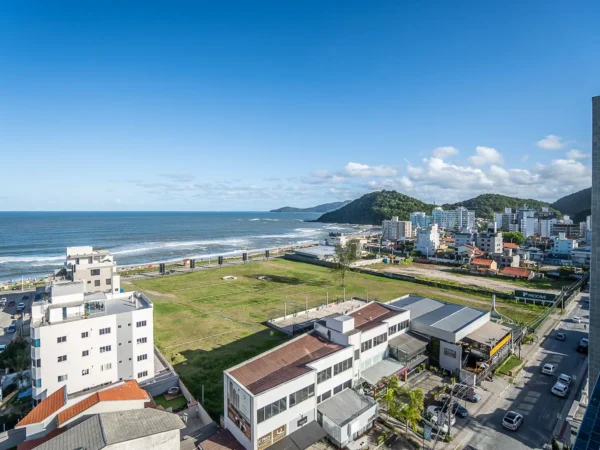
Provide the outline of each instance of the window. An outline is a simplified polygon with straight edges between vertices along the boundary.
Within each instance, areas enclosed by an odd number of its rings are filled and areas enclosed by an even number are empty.
[[[83,369],[82,372],[82,376],[85,376],[89,374],[89,369]]]
[[[359,350],[355,350],[354,355],[354,360],[358,360],[360,357],[360,352]]]
[[[67,338],[66,336],[61,336],[63,337],[58,337],[57,339],[57,343],[62,343],[66,342]]]
[[[333,389],[333,393],[334,395],[337,394],[342,391],[343,387],[343,384],[341,384],[337,386]]]
[[[99,330],[99,334],[102,335],[106,334],[110,334],[111,330],[111,328],[109,327],[107,328],[103,328]]]
[[[398,328],[398,324],[392,325],[394,326],[389,327],[388,334],[391,335],[395,334],[396,333]]]
[[[409,327],[410,320],[406,320],[398,324],[398,331],[400,331]]]
[[[89,350],[86,350],[82,351],[82,357],[90,356],[89,355]]]
[[[137,344],[147,343],[145,342],[147,342],[147,338],[145,337],[141,338],[138,338],[137,340]]]
[[[147,321],[146,320],[142,321],[136,322],[136,327],[142,327],[147,325]]]
[[[95,280],[94,283],[95,286],[98,287],[100,286],[100,280]]]
[[[319,384],[331,378],[331,368],[327,368],[322,371],[318,372],[317,377],[317,384]]]
[[[35,348],[39,348],[40,346],[40,339],[34,339],[32,342],[32,346]]]
[[[96,276],[100,275],[100,269],[93,269],[89,272],[91,272],[91,276]]]
[[[352,358],[343,361],[339,363],[334,365],[334,376],[347,370],[351,368],[352,368]]]
[[[111,285],[111,279],[109,278],[104,281],[106,281],[106,285]]]
[[[58,358],[58,362],[63,362],[67,360],[67,355],[62,355],[64,356],[59,356]]]
[[[104,346],[100,347],[100,353],[109,352],[111,351],[111,345],[107,345],[109,346]]]
[[[287,408],[287,398],[285,397],[281,399],[272,403],[271,404],[259,409],[257,413],[258,417],[257,423],[260,423],[286,410]]]
[[[294,393],[290,394],[289,399],[289,406],[291,407],[304,401],[314,396],[315,388],[314,384],[312,384]]]
[[[364,352],[372,348],[372,340],[370,340],[363,342],[361,345],[361,352]]]
[[[326,400],[332,396],[331,391],[328,391],[322,394],[322,395],[318,397],[317,402],[320,403]]]
[[[67,381],[68,377],[67,375],[61,375],[59,376],[58,377],[58,382],[60,382]]]
[[[387,333],[383,333],[383,334],[373,338],[373,346],[376,346],[386,342],[387,340]]]
[[[140,378],[148,376],[148,371],[144,371],[142,372],[141,372],[137,374],[137,378]]]
[[[147,360],[147,354],[145,354],[137,356],[137,360],[138,362],[140,361]]]
[[[353,387],[352,386],[352,380],[349,380],[343,383],[343,387],[344,389],[349,388]]]
[[[88,332],[82,332],[81,334],[81,338],[84,339],[84,338],[88,338],[89,335]]]
[[[42,384],[41,383],[41,379],[36,379],[35,382],[35,387],[37,388],[41,388]]]
[[[111,363],[108,363],[101,365],[101,371],[111,370],[110,369],[112,368],[112,364]]]

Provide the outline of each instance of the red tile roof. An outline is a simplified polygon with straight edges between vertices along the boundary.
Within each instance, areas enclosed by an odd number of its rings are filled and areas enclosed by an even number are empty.
[[[63,386],[41,402],[20,421],[15,427],[15,428],[38,423],[42,422],[66,404],[66,386]]]
[[[92,406],[102,401],[117,401],[140,400],[148,400],[149,396],[144,390],[139,387],[137,381],[133,380],[129,380],[120,385],[104,391],[97,392],[86,398],[74,405],[62,411],[58,415],[58,425],[61,426],[66,422],[80,414]]]
[[[305,365],[345,348],[326,340],[316,332],[312,332],[281,346],[231,370],[229,374],[254,394],[258,394],[295,378],[312,370]]]
[[[518,250],[520,248],[519,245],[512,243],[503,243],[503,248],[508,248]]]
[[[471,261],[472,266],[473,265],[475,265],[482,266],[491,267],[491,266],[494,261],[490,259],[480,258],[476,258]]]
[[[200,449],[205,450],[244,450],[244,448],[234,437],[229,430],[221,430],[211,437],[203,441],[199,445]]]
[[[403,313],[402,311],[391,310],[378,303],[373,302],[349,314],[349,316],[354,317],[354,328],[363,331],[376,327],[382,324],[384,320]]]
[[[442,241],[445,242],[455,242],[455,238],[449,237],[445,238],[443,238]]]
[[[506,267],[500,271],[501,274],[520,277],[525,278],[529,278],[531,275],[532,271],[528,269],[523,268],[511,267]]]

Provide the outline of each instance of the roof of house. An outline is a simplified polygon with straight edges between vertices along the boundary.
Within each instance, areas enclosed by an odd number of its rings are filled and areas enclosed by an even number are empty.
[[[211,437],[203,441],[199,445],[200,449],[205,450],[244,450],[244,448],[234,437],[229,430],[225,429],[220,431]]]
[[[478,265],[490,267],[494,262],[494,261],[490,259],[480,258],[476,258],[471,261],[472,266],[473,265]]]
[[[362,331],[366,331],[382,324],[384,320],[388,319],[397,315],[402,314],[402,311],[392,310],[387,308],[381,304],[376,302],[372,302],[348,315],[354,318],[354,328]]]
[[[512,331],[509,327],[492,322],[487,322],[476,330],[466,336],[470,340],[487,345],[492,347]]]
[[[503,243],[503,248],[507,248],[519,250],[520,246],[514,243]]]
[[[391,305],[397,307],[410,311],[410,317],[412,321],[421,316],[444,306],[444,303],[433,299],[414,295],[410,295],[390,302]]]
[[[343,427],[350,422],[376,405],[375,400],[358,394],[351,389],[344,389],[342,392],[328,399],[317,406],[318,411],[325,416],[339,427]]]
[[[529,278],[531,275],[532,271],[528,269],[516,267],[506,267],[500,270],[501,274],[520,277],[525,278]]]
[[[94,405],[102,401],[117,401],[140,400],[148,400],[149,396],[146,391],[140,388],[136,380],[128,380],[118,386],[92,394],[76,404],[62,411],[58,415],[58,425],[61,426],[66,422],[75,417]]]
[[[41,402],[20,421],[15,427],[16,428],[42,422],[66,404],[66,386],[63,386]]]
[[[229,370],[228,373],[254,394],[258,394],[295,378],[312,370],[306,365],[345,348],[329,341],[315,332],[311,332],[278,347]]]
[[[420,323],[429,326],[445,331],[452,332],[456,332],[479,318],[490,313],[460,305],[447,303],[442,307],[420,317],[414,320]]]
[[[88,450],[100,450],[107,446],[181,429],[186,427],[178,415],[150,408],[135,410],[129,410],[97,414],[59,435],[37,447],[40,450],[59,450],[84,448]]]
[[[447,238],[443,238],[442,241],[447,242],[455,242],[455,238],[449,237],[445,237]]]
[[[29,440],[22,442],[17,446],[17,450],[32,450],[36,448],[43,443],[53,438],[66,431],[66,428],[56,428],[45,436],[35,439]]]

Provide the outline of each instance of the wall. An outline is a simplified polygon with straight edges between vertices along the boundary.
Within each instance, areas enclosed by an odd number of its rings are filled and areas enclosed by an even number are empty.
[[[224,420],[225,428],[231,432],[240,444],[241,444],[247,449],[254,449],[256,440],[256,408],[254,404],[254,397],[246,388],[242,386],[225,372],[223,373],[224,381],[224,394],[223,398],[224,404]],[[236,411],[236,407],[232,413],[229,410],[229,394],[230,382],[233,388],[241,393],[246,399],[240,399],[245,402],[245,406]],[[243,420],[248,428],[245,434],[230,417],[230,414],[236,414]],[[244,417],[245,414],[249,417]]]
[[[144,408],[145,400],[128,400],[126,401],[122,400],[120,401],[102,401],[83,411],[81,415],[78,415],[67,421],[62,424],[61,427],[70,427],[78,423],[80,423],[84,420],[95,414],[119,411],[135,410]]]
[[[441,368],[448,370],[454,373],[458,372],[461,368],[462,354],[462,348],[460,345],[452,344],[444,341],[440,341],[439,364]],[[455,356],[451,356],[454,352]]]
[[[354,347],[347,347],[327,357],[309,364],[309,366],[315,369],[315,384],[317,381],[317,372],[318,372],[330,367],[332,368],[332,377],[325,381],[316,385],[316,396],[322,395],[323,393],[328,391],[341,384],[349,379],[354,379],[354,374],[357,373],[358,365],[357,366],[358,361],[354,361]],[[346,371],[334,376],[333,366],[351,357],[353,361],[353,369]]]
[[[381,263],[383,262],[383,258],[377,258],[373,259],[363,260],[356,261],[350,264],[351,267],[359,267],[371,265]]]
[[[15,429],[9,430],[5,432],[0,433],[0,450],[5,450],[9,449],[14,448],[19,444],[24,441],[26,436],[25,429]]]
[[[171,431],[144,437],[139,439],[131,440],[110,445],[103,448],[106,450],[150,450],[154,449],[159,450],[180,450],[180,430],[173,430]]]

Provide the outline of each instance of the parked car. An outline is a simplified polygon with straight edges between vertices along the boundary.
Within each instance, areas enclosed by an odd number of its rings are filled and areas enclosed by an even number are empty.
[[[1,298],[0,301],[0,307],[2,307],[6,306],[7,300],[6,298]]]
[[[577,348],[577,352],[582,353],[587,355],[588,353],[588,346],[589,345],[580,343]]]
[[[563,332],[558,332],[556,335],[556,339],[562,341],[566,340],[566,334]]]
[[[567,394],[568,390],[568,386],[565,385],[559,382],[558,382],[552,387],[551,392],[554,394],[560,397],[565,397]]]
[[[570,387],[572,380],[573,379],[569,376],[565,374],[561,374],[556,381],[568,387]]]
[[[589,345],[589,339],[587,338],[582,338],[580,341],[580,345],[587,345],[585,346]]]
[[[573,317],[572,321],[576,323],[581,323],[581,317],[577,316],[576,316],[574,317]]]
[[[427,408],[427,412],[430,420],[435,423],[443,422],[448,423],[448,417],[446,413],[445,414],[441,406],[432,405]],[[451,425],[454,425],[456,422],[456,418],[451,414],[450,421]]]
[[[546,375],[554,375],[554,374],[556,370],[556,366],[548,363],[544,365],[542,369],[542,373]]]
[[[15,324],[12,324],[7,327],[7,331],[5,331],[9,334],[12,334],[16,332],[16,328],[17,329]]]
[[[180,388],[178,387],[172,387],[168,389],[167,394],[170,395],[178,395],[180,392]]]
[[[22,299],[23,300],[29,300],[29,296],[28,295],[24,295]]]
[[[458,399],[463,399],[473,403],[478,403],[481,399],[481,395],[475,392],[475,391],[472,387],[462,384],[455,384],[453,390],[453,395]]]
[[[523,416],[516,412],[512,411],[508,411],[504,417],[502,421],[502,425],[506,428],[515,431],[517,431],[520,426],[523,422]]]
[[[7,306],[10,307],[14,307],[16,304],[16,302],[12,300],[8,302]]]
[[[468,410],[464,407],[457,401],[453,401],[452,406],[451,413],[461,418],[465,418],[469,416]],[[450,408],[448,403],[449,399],[446,397],[442,397],[439,401],[443,408],[445,413]]]
[[[17,305],[17,312],[21,312],[25,310],[25,303],[21,302]]]

